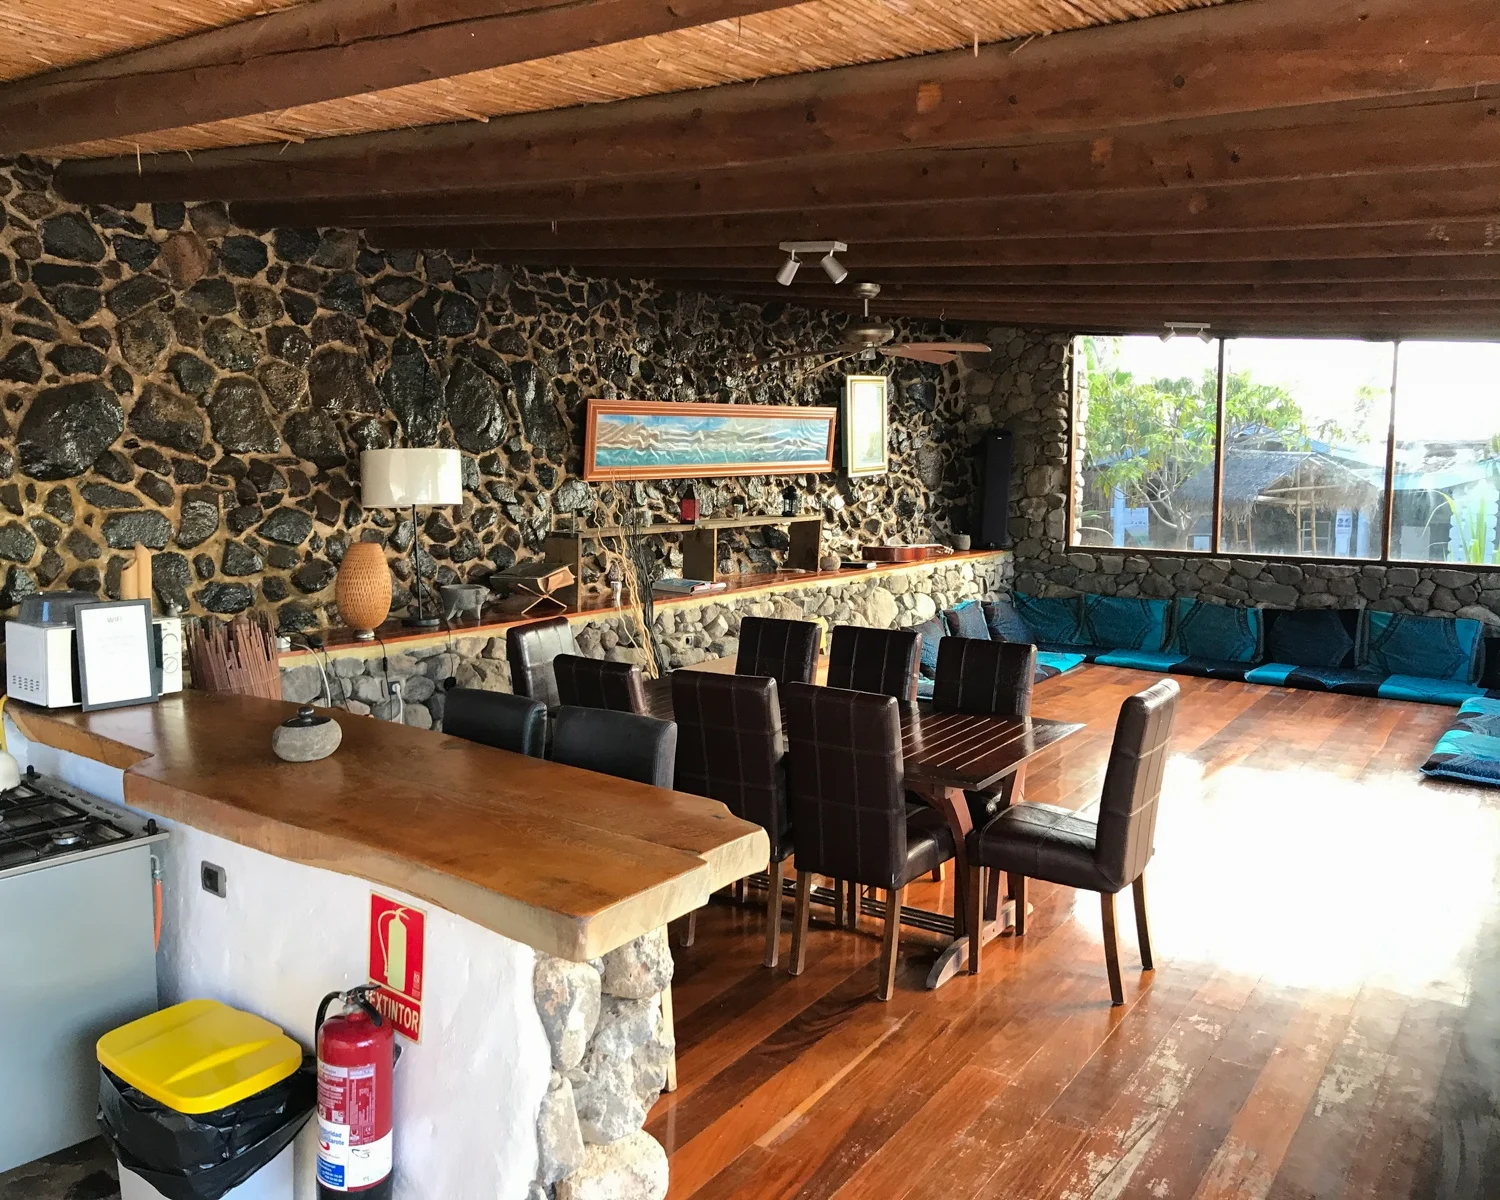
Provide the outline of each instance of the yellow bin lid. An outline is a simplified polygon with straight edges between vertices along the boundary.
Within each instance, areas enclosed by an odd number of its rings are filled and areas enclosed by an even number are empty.
[[[302,1048],[271,1022],[212,1000],[191,1000],[159,1011],[105,1034],[97,1043],[98,1062],[105,1068],[155,1101],[186,1114],[204,1114],[235,1104],[287,1078],[301,1066]]]

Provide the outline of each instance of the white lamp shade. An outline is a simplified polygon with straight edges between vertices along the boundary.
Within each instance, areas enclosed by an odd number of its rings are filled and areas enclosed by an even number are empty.
[[[462,466],[461,452],[455,449],[430,448],[369,449],[361,453],[361,504],[367,508],[379,508],[461,504],[463,499]]]

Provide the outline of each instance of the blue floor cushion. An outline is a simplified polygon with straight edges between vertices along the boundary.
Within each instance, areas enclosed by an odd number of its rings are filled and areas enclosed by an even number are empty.
[[[1462,704],[1454,724],[1442,735],[1429,758],[1421,768],[1427,775],[1492,786],[1500,786],[1500,699],[1472,698]]]
[[[939,643],[946,631],[944,623],[941,618],[935,617],[912,628],[921,636],[919,672],[923,678],[932,679],[935,675]]]
[[[1165,673],[1170,671],[1183,660],[1183,656],[1143,650],[1130,650],[1102,650],[1092,658],[1095,663],[1102,665]]]
[[[981,602],[976,600],[961,603],[943,614],[948,633],[953,636],[972,639],[991,640],[990,629]]]
[[[1164,600],[1088,594],[1082,597],[1082,624],[1086,641],[1094,646],[1116,650],[1160,652],[1165,641],[1168,607]]]
[[[1206,601],[1179,597],[1174,602],[1171,642],[1167,649],[1187,657],[1253,663],[1261,661],[1264,629],[1262,610],[1215,604]]]
[[[982,610],[986,618],[991,640],[1012,643],[1028,643],[1033,641],[1033,635],[1008,598],[1001,598],[991,602],[982,602]]]
[[[1269,662],[1314,667],[1355,667],[1359,636],[1361,611],[1356,609],[1342,610],[1266,610],[1265,615],[1265,657]]]
[[[1442,704],[1460,706],[1471,699],[1483,697],[1486,692],[1477,685],[1451,680],[1441,680],[1417,676],[1393,675],[1386,678],[1379,687],[1378,695],[1382,698],[1432,704]]]
[[[916,690],[916,699],[931,701],[934,694],[935,680],[930,678],[919,678]]]
[[[1033,597],[1016,591],[1012,600],[1015,610],[1030,631],[1031,639],[1038,643],[1048,643],[1074,646],[1088,644],[1081,623],[1081,605],[1078,597]]]
[[[1084,662],[1084,656],[1072,653],[1044,652],[1038,651],[1036,681],[1064,673],[1075,668]]]
[[[1251,683],[1373,697],[1379,696],[1380,685],[1387,679],[1383,675],[1340,667],[1316,667],[1288,664],[1272,663],[1252,668],[1245,673],[1245,681]]]
[[[1196,677],[1244,682],[1248,672],[1254,668],[1252,664],[1198,657],[1182,658],[1171,666],[1170,673]]]
[[[1371,611],[1367,615],[1367,634],[1361,666],[1384,675],[1405,675],[1472,683],[1478,680],[1482,671],[1483,625],[1480,621]]]

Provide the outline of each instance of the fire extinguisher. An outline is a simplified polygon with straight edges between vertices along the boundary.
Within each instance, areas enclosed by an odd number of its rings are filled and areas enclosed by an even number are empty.
[[[341,1194],[353,1194],[364,1200],[387,1200],[392,1194],[392,1086],[396,1052],[393,1027],[370,1002],[371,985],[325,995],[319,1007],[315,1023],[319,1136],[317,1174],[319,1199],[326,1200]],[[330,1017],[327,1012],[334,1001],[341,1001],[346,1009]]]

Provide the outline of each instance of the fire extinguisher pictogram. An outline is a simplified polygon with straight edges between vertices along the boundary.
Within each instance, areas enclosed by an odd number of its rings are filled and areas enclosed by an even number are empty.
[[[362,1200],[387,1200],[392,1194],[392,1082],[396,1054],[393,1027],[369,1001],[370,986],[328,994],[319,1005],[316,1023],[319,1141],[317,1172],[319,1200],[353,1193]],[[346,1011],[328,1017],[328,1008],[335,1001],[342,1001]]]

